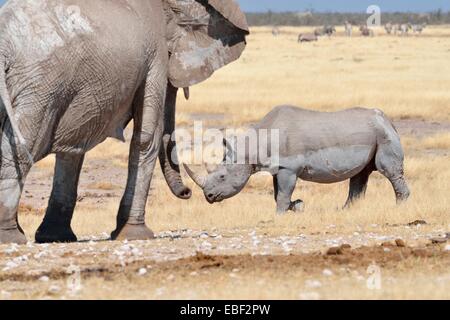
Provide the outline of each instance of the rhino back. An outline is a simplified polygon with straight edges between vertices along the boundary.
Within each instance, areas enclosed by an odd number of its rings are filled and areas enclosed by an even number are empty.
[[[261,128],[274,130],[279,130],[280,136],[280,152],[282,156],[289,156],[301,154],[311,151],[315,151],[326,148],[352,146],[376,146],[377,136],[374,119],[376,114],[374,110],[359,108],[355,108],[337,112],[320,112],[308,110],[290,106],[281,106],[276,108],[263,119],[256,127]]]

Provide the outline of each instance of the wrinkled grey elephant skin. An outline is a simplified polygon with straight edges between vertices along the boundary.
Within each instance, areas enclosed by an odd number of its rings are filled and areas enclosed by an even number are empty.
[[[289,106],[282,106],[276,108],[254,127],[257,129],[279,130],[279,161],[274,161],[274,153],[270,154],[267,160],[261,161],[262,157],[249,154],[260,149],[263,142],[258,141],[258,148],[246,148],[245,159],[257,159],[256,164],[234,164],[226,160],[205,177],[199,176],[186,166],[187,171],[197,184],[203,188],[206,198],[210,203],[219,202],[238,194],[245,186],[252,174],[262,171],[272,172],[273,176],[275,198],[278,212],[301,211],[303,207],[303,200],[290,201],[298,179],[312,182],[328,184],[350,180],[350,188],[346,207],[350,206],[354,201],[364,196],[370,174],[377,170],[391,182],[398,202],[406,200],[410,193],[404,177],[404,155],[399,135],[392,123],[381,110],[357,108],[331,113],[316,112]],[[228,153],[235,153],[237,143],[227,139]],[[274,150],[270,145],[267,150]],[[258,152],[259,156],[266,153]]]
[[[117,219],[117,228],[112,235],[112,239],[148,239],[154,235],[145,225],[145,208],[156,161],[159,157],[164,175],[173,193],[181,199],[188,199],[192,193],[182,182],[178,163],[168,155],[176,152],[176,145],[170,138],[174,130],[177,88],[184,88],[187,96],[189,87],[205,80],[216,70],[239,58],[245,46],[248,29],[245,17],[234,0],[132,0],[122,1],[94,0],[11,0],[0,10],[0,136],[0,243],[25,243],[26,239],[18,223],[17,210],[25,179],[33,164],[52,153],[57,154],[54,183],[45,218],[36,235],[37,242],[59,242],[77,240],[70,225],[77,197],[77,186],[85,153],[109,137],[124,140],[123,130],[130,121],[134,120],[134,131],[130,149],[129,176]]]

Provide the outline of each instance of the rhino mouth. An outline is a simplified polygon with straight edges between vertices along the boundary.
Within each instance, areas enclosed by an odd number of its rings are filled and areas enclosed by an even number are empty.
[[[208,203],[213,204],[215,203],[219,203],[225,200],[225,198],[220,194],[215,194],[217,195],[211,194],[205,194],[205,197]]]

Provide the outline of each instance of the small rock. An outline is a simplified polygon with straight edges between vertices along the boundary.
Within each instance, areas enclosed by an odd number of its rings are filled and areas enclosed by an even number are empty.
[[[39,278],[39,281],[44,282],[48,282],[50,280],[48,276],[43,276]]]
[[[444,249],[446,251],[450,251],[450,244],[447,244]]]
[[[396,239],[395,242],[398,248],[399,247],[406,247],[406,242],[405,244],[404,240],[400,239]]]
[[[324,276],[332,276],[333,274],[333,272],[329,269],[324,269],[322,273]]]
[[[172,274],[168,276],[167,279],[169,281],[171,281],[175,279],[175,276]]]
[[[316,280],[307,280],[305,283],[306,286],[310,288],[318,288],[322,287],[322,283],[320,281]]]
[[[431,241],[433,244],[441,244],[446,243],[448,239],[445,237],[446,238],[442,237],[438,237],[436,238],[432,238]]]
[[[18,252],[18,246],[17,244],[13,244],[8,248],[3,251],[7,254],[11,254],[17,252]]]
[[[143,276],[147,274],[147,272],[148,272],[146,268],[140,268],[138,272],[139,277],[140,276]]]
[[[200,234],[200,238],[202,239],[206,239],[209,238],[209,234],[207,232],[203,232]]]
[[[343,253],[343,251],[341,247],[333,247],[329,248],[326,254],[329,255],[342,255]]]
[[[60,287],[56,285],[52,285],[48,290],[49,293],[52,294],[56,294],[60,292],[61,290],[61,288]]]

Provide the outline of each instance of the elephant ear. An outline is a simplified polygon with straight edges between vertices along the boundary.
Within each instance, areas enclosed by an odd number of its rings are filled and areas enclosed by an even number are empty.
[[[234,0],[165,0],[165,8],[167,19],[168,44],[170,53],[169,70],[169,79],[173,86],[180,88],[190,87],[207,79],[218,69],[239,58],[245,47],[246,43],[245,35],[249,35],[249,31],[245,15]]]

